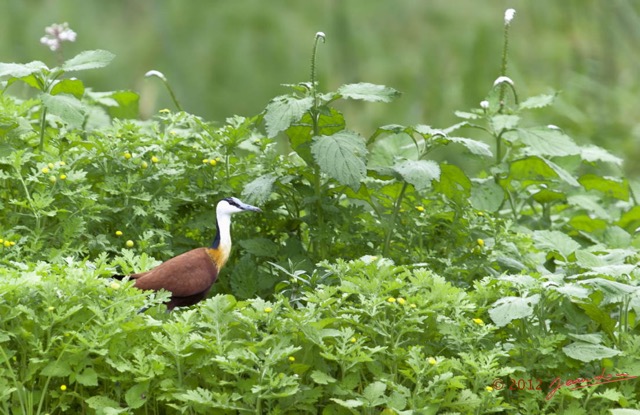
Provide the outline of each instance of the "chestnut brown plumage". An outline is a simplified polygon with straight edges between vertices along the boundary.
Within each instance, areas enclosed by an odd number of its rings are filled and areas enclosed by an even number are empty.
[[[238,212],[249,211],[261,212],[259,208],[244,203],[234,197],[221,200],[216,208],[217,233],[211,247],[194,249],[177,256],[148,271],[131,275],[131,279],[135,280],[134,287],[145,290],[157,290],[164,289],[171,292],[171,300],[166,304],[169,311],[177,307],[193,305],[204,299],[217,278],[220,270],[226,262],[231,251],[230,220],[231,215]]]

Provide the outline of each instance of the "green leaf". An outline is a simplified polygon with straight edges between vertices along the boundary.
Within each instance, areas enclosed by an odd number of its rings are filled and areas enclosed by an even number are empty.
[[[128,389],[125,395],[125,401],[129,407],[134,409],[142,407],[147,401],[146,397],[148,393],[149,386],[148,382],[142,382],[135,385]]]
[[[631,232],[635,231],[640,225],[640,206],[635,206],[622,214],[619,221],[618,220],[617,225]]]
[[[92,368],[88,367],[83,370],[82,373],[76,375],[76,379],[79,384],[86,386],[98,386],[98,376],[96,371]]]
[[[107,66],[112,61],[115,56],[114,54],[105,50],[91,50],[89,51],[84,51],[63,63],[61,69],[68,72],[101,68]]]
[[[69,94],[74,96],[79,99],[83,97],[85,89],[82,81],[75,79],[64,79],[54,85],[50,92],[51,95],[56,95],[61,93],[65,94]]]
[[[566,259],[575,251],[580,248],[580,244],[567,235],[559,231],[538,230],[533,232],[533,239],[537,248],[542,251],[554,251],[559,253]]]
[[[314,164],[310,149],[312,141],[314,129],[311,114],[307,111],[302,117],[299,122],[294,124],[285,131],[292,147],[308,165],[313,166]],[[345,126],[344,116],[334,108],[331,108],[327,111],[321,111],[317,120],[317,131],[318,135],[332,135],[340,131],[344,130]]]
[[[140,97],[138,93],[126,90],[116,91],[111,93],[111,98],[117,102],[118,106],[108,106],[107,111],[112,118],[131,119],[137,119],[139,114],[139,105]]]
[[[544,94],[536,96],[527,98],[527,99],[519,104],[519,109],[531,109],[542,108],[551,105],[554,101],[556,97],[556,94]]]
[[[275,98],[266,106],[264,118],[268,137],[275,137],[278,133],[287,129],[295,122],[300,120],[304,114],[312,108],[313,104],[313,97],[298,98],[287,95],[283,95]]]
[[[455,201],[460,204],[464,204],[470,196],[472,186],[471,182],[462,170],[455,165],[449,164],[443,164],[438,168],[441,170],[440,177],[434,185],[434,189],[438,192]],[[435,163],[431,162],[437,166],[439,166]]]
[[[505,194],[501,186],[496,183],[494,179],[490,178],[482,181],[476,181],[474,186],[472,186],[471,191],[470,201],[473,207],[478,210],[490,212],[496,212],[502,204]]]
[[[603,294],[602,305],[621,302],[627,297],[640,292],[640,286],[634,286],[602,278],[592,278],[578,282],[581,284],[591,286]],[[628,274],[637,267],[633,264],[622,264],[620,265],[608,265],[608,267],[623,267],[620,273],[616,272],[613,274],[618,274],[617,276],[624,274]],[[603,271],[602,274],[606,274]]]
[[[269,174],[261,176],[246,184],[242,192],[243,199],[246,199],[247,203],[262,205],[272,193],[273,184],[276,182],[276,176]]]
[[[254,239],[241,240],[239,243],[247,252],[255,256],[260,257],[274,257],[277,255],[279,246],[274,242],[268,239],[264,238],[252,238]]]
[[[72,371],[69,365],[66,361],[58,360],[51,362],[41,370],[41,375],[45,376],[56,377],[65,377],[71,375]]]
[[[573,186],[579,186],[578,181],[568,172],[549,160],[544,159],[536,156],[533,156],[518,160],[511,163],[509,167],[509,178],[517,180],[526,184],[534,183],[547,182],[551,179],[558,178]]]
[[[527,155],[533,155],[553,157],[559,157],[580,154],[581,150],[573,141],[570,137],[566,135],[559,130],[545,127],[533,127],[535,128],[518,129],[509,135],[509,137],[517,136],[517,140],[526,146],[522,151]]]
[[[614,164],[620,166],[623,164],[623,160],[620,158],[613,155],[604,149],[592,145],[582,147],[581,152],[581,158],[588,162],[593,162],[600,161]]]
[[[345,98],[375,102],[390,102],[401,94],[396,90],[389,87],[367,83],[357,83],[355,84],[350,84],[342,85],[336,92]]]
[[[0,63],[0,78],[5,77],[10,77],[19,78],[26,77],[32,74],[39,72],[44,69],[49,69],[43,62],[39,61],[33,61],[26,64],[8,63]]]
[[[363,402],[359,401],[360,400],[350,399],[345,401],[337,398],[331,398],[331,400],[346,408],[354,408],[359,407],[363,405]]]
[[[622,352],[602,345],[600,345],[584,342],[575,342],[566,346],[562,350],[568,357],[585,362],[590,362],[596,360],[613,357],[618,355]]]
[[[536,305],[540,299],[540,294],[536,294],[529,297],[505,297],[498,300],[494,303],[492,308],[489,310],[489,314],[494,323],[499,327],[503,327],[512,321],[512,320],[529,317],[533,314],[533,305]]]
[[[96,414],[101,415],[108,415],[122,413],[128,410],[120,407],[119,403],[105,396],[99,395],[85,399],[85,401],[89,406],[91,408],[96,410]]]
[[[369,402],[369,406],[377,406],[383,402],[379,402],[380,398],[383,397],[388,385],[382,382],[378,381],[370,384],[366,386],[362,394],[363,397]]]
[[[510,130],[517,127],[518,123],[519,123],[520,117],[516,115],[509,115],[499,114],[492,117],[490,121],[492,126],[495,131],[499,132],[503,130]]]
[[[311,149],[314,158],[324,173],[332,177],[342,184],[347,185],[356,191],[359,187],[361,182],[366,176],[366,158],[367,150],[365,146],[364,139],[356,133],[344,130],[329,136],[324,136],[314,137]]]
[[[430,186],[433,180],[439,180],[441,171],[438,164],[430,160],[406,160],[408,161],[403,161],[393,166],[393,170],[397,173],[407,182],[412,185],[418,190],[422,190]]]
[[[81,102],[74,97],[66,95],[58,95],[42,94],[42,100],[45,107],[46,107],[50,114],[57,115],[63,121],[73,128],[81,128],[85,118],[85,108]]]
[[[230,280],[230,285],[234,294],[239,298],[244,299],[254,297],[258,291],[257,268],[255,265],[255,261],[251,254],[246,254],[235,264]]]
[[[446,141],[447,140],[453,143],[460,144],[467,148],[471,153],[476,155],[488,157],[492,157],[493,155],[489,145],[483,142],[467,138],[459,137],[446,137]]]
[[[313,381],[318,384],[325,385],[331,383],[335,383],[337,380],[331,376],[325,373],[318,370],[314,370],[310,375]]]
[[[630,193],[629,192],[629,185],[626,179],[609,177],[604,177],[593,174],[585,174],[578,179],[579,183],[587,190],[596,190],[601,192],[610,197],[625,201],[629,200]]]
[[[609,409],[609,410],[611,414],[609,415],[640,415],[640,410],[628,409],[621,409],[615,408],[617,409]]]

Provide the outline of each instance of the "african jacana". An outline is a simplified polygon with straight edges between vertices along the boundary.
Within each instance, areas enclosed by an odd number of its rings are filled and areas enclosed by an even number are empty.
[[[193,305],[204,299],[217,278],[220,271],[228,259],[232,245],[230,231],[232,214],[245,211],[262,212],[259,208],[244,203],[234,197],[222,199],[216,206],[217,233],[211,247],[196,248],[170,259],[149,271],[130,275],[131,279],[135,280],[134,286],[143,290],[155,290],[164,289],[172,293],[171,298],[167,305],[168,310],[178,307]]]

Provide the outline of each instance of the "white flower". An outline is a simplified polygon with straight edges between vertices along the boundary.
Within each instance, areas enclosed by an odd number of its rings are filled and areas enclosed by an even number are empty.
[[[489,107],[489,102],[486,100],[484,100],[480,102],[480,107],[484,109],[488,109]]]
[[[557,126],[552,124],[551,124],[547,125],[548,130],[549,129],[555,130],[559,130],[561,129]]]
[[[154,76],[159,78],[166,82],[167,80],[163,73],[159,72],[161,71],[153,70],[149,70],[151,71],[146,72],[144,76],[146,77],[150,77]]]
[[[505,25],[509,25],[515,16],[516,10],[512,8],[505,10],[504,19],[504,21]]]
[[[316,33],[315,38],[316,40],[321,39],[324,44],[326,37],[324,32],[319,31],[319,32]]]
[[[62,42],[68,41],[69,42],[74,42],[77,36],[76,32],[69,28],[69,26],[67,22],[60,24],[54,24],[45,28],[45,35],[40,39],[40,43],[48,47],[53,51],[56,51],[60,49],[62,45]]]
[[[495,80],[493,85],[496,86],[502,83],[507,83],[513,86],[514,86],[514,82],[508,77],[504,76],[500,76]]]

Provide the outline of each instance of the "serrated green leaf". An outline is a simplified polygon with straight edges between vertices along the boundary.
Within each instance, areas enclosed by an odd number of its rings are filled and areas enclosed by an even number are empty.
[[[593,174],[585,174],[578,179],[579,183],[587,190],[596,190],[601,192],[610,197],[625,201],[629,200],[630,193],[629,192],[629,185],[627,180],[623,178],[604,177]]]
[[[467,148],[470,153],[477,155],[488,157],[492,157],[493,155],[489,145],[483,142],[472,139],[460,137],[446,137],[446,141],[447,140],[453,143],[460,144]]]
[[[572,186],[576,187],[580,185],[578,181],[568,172],[556,164],[546,159],[536,156],[533,156],[518,160],[511,163],[509,167],[509,178],[521,181],[522,182],[543,183],[555,178],[559,178]]]
[[[277,244],[270,240],[265,238],[252,238],[254,239],[241,240],[240,245],[249,253],[255,256],[262,257],[274,257],[277,255],[279,247]]]
[[[312,118],[309,112],[306,112],[299,121],[287,128],[285,132],[289,140],[292,147],[308,165],[313,166],[314,162],[311,153],[311,147],[314,130]],[[317,129],[318,135],[332,135],[340,131],[344,130],[345,126],[344,116],[334,108],[330,108],[328,112],[321,112],[317,119]]]
[[[619,355],[621,352],[617,350],[601,345],[584,342],[575,342],[566,346],[562,350],[568,357],[585,362],[589,362]]]
[[[556,95],[554,94],[544,94],[536,96],[527,98],[527,99],[519,104],[519,109],[529,109],[542,108],[551,105],[555,101]]]
[[[438,164],[430,160],[405,160],[393,166],[393,170],[399,174],[405,181],[413,185],[418,190],[422,190],[430,186],[432,181],[440,179],[441,170]]]
[[[329,136],[324,136],[314,137],[311,149],[313,155],[316,162],[324,173],[335,179],[340,183],[348,186],[355,190],[359,188],[361,182],[366,176],[366,158],[367,150],[365,146],[364,139],[356,133],[345,130]]]
[[[346,408],[354,408],[362,406],[363,404],[361,401],[353,399],[346,400],[342,400],[337,398],[331,398],[331,400]]]
[[[613,155],[604,149],[593,145],[589,145],[581,148],[581,158],[586,161],[591,162],[595,162],[600,161],[614,164],[620,166],[622,165],[623,161],[622,159]]]
[[[367,83],[357,83],[355,84],[350,84],[342,85],[336,92],[345,98],[375,102],[390,102],[401,94],[396,90],[386,86]]]
[[[567,258],[575,251],[580,248],[580,244],[567,235],[559,231],[538,230],[533,232],[533,239],[537,248],[543,251],[555,251]]]
[[[125,400],[128,406],[134,409],[142,407],[147,401],[146,397],[148,393],[149,386],[149,382],[143,382],[135,385],[128,389],[125,395]]]
[[[76,379],[79,384],[86,386],[98,386],[98,376],[96,371],[92,368],[89,367],[84,369],[81,373],[76,375]]]
[[[533,128],[522,128],[510,133],[508,137],[513,141],[514,136],[525,146],[522,150],[524,154],[529,155],[545,156],[550,157],[561,157],[580,154],[581,148],[573,142],[571,138],[560,131],[556,129],[552,129],[545,127],[535,127]]]
[[[79,100],[72,96],[64,95],[58,95],[42,94],[42,100],[44,105],[50,114],[56,115],[70,126],[74,128],[81,128],[85,118],[85,107]]]
[[[512,115],[498,114],[491,117],[490,122],[492,126],[493,130],[499,132],[503,130],[508,130],[516,128],[519,122],[520,117],[516,115]]]
[[[85,89],[82,81],[75,79],[64,79],[54,85],[50,92],[51,95],[64,94],[69,94],[79,99],[83,97]]]
[[[109,115],[113,118],[130,119],[136,119],[139,115],[139,105],[140,97],[138,93],[126,90],[116,91],[111,93],[111,98],[117,102],[118,106],[108,106],[107,110]]]
[[[369,402],[369,406],[376,406],[381,403],[378,402],[379,398],[383,397],[387,387],[385,383],[377,381],[370,384],[366,386],[362,394],[363,397]]]
[[[26,77],[32,74],[48,68],[43,62],[39,61],[33,61],[25,64],[11,63],[0,63],[0,78],[5,77],[10,77],[19,78]]]
[[[122,413],[128,410],[120,407],[119,403],[105,396],[99,395],[85,399],[85,402],[88,404],[90,408],[95,409],[97,415],[108,415]]]
[[[619,221],[617,223],[618,226],[632,232],[640,226],[640,206],[635,206],[622,214]]]
[[[455,165],[449,164],[443,164],[439,166],[440,172],[440,176],[436,183],[434,183],[434,190],[444,195],[450,199],[455,201],[460,204],[466,203],[471,193],[472,183],[463,171]]]
[[[505,194],[501,186],[496,183],[494,179],[488,179],[480,182],[476,182],[474,186],[472,186],[471,191],[470,201],[473,207],[478,210],[490,212],[496,212],[502,204]]]
[[[459,111],[455,111],[454,114],[458,117],[467,120],[473,120],[481,118],[481,116],[477,114],[468,112]]]
[[[528,317],[533,314],[533,306],[539,303],[540,295],[536,294],[529,297],[505,297],[497,300],[489,311],[490,316],[496,326],[503,327],[513,320]]]
[[[105,50],[91,50],[89,51],[84,51],[64,62],[61,69],[67,72],[101,68],[107,66],[112,61],[115,56],[113,53]]]
[[[250,254],[246,254],[236,263],[230,278],[230,283],[233,293],[239,298],[244,299],[254,297],[256,294],[258,289],[257,270],[255,263]]]
[[[72,371],[69,365],[66,361],[58,360],[51,362],[41,370],[41,375],[45,376],[56,377],[65,377],[71,375]]]
[[[264,203],[272,193],[273,184],[275,183],[276,177],[270,174],[263,175],[246,184],[242,192],[243,199],[246,199],[247,203],[260,205]]]
[[[602,304],[604,305],[621,301],[626,297],[640,292],[640,287],[626,284],[602,278],[592,278],[578,282],[581,284],[594,287],[603,294]],[[605,266],[610,268],[613,276],[617,276],[630,273],[630,272],[637,267],[633,264],[622,264],[618,265],[611,265]],[[598,267],[603,269],[602,270],[601,274],[606,274],[605,267]],[[617,269],[616,272],[612,270]]]
[[[287,95],[283,95],[275,98],[266,106],[264,118],[268,137],[275,137],[278,133],[287,129],[295,122],[300,120],[304,114],[312,108],[313,104],[313,97],[298,98]]]

